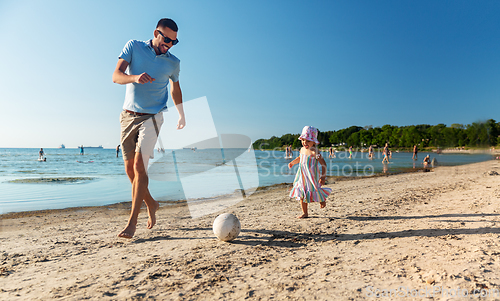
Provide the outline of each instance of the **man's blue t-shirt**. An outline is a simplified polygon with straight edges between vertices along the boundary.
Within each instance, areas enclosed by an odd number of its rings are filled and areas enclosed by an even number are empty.
[[[169,83],[169,79],[176,83],[179,79],[180,67],[180,60],[172,54],[168,52],[157,56],[154,49],[151,45],[151,40],[147,41],[129,40],[120,54],[119,58],[123,59],[129,63],[128,70],[128,74],[135,75],[139,75],[145,72],[156,80],[151,83],[140,84],[134,83],[126,84],[126,94],[123,109],[141,113],[146,113],[155,114],[164,110],[167,108],[168,92],[167,88]]]

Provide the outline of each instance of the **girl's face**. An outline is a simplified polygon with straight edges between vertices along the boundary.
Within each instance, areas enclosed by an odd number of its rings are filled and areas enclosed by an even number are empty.
[[[307,149],[308,149],[312,148],[315,144],[314,142],[304,139],[302,139],[301,142],[302,142],[302,146]]]

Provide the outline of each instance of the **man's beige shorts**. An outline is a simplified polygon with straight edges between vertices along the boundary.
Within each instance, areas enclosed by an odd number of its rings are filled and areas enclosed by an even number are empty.
[[[159,113],[155,115],[147,115],[139,116],[123,110],[120,116],[121,132],[121,143],[123,159],[128,160],[133,159],[136,152],[141,153],[147,171],[147,168],[149,159],[154,157],[154,148],[157,141],[158,135],[164,120],[163,119],[163,113]],[[153,120],[154,117],[157,126],[156,130]]]

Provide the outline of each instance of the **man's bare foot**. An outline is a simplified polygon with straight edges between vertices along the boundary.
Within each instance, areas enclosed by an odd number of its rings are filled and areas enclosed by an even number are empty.
[[[148,207],[148,218],[147,229],[152,229],[153,227],[156,223],[156,211],[157,211],[159,207],[159,203],[155,200],[154,202],[155,204],[153,207],[153,208]]]
[[[136,226],[134,225],[127,225],[127,227],[118,234],[118,237],[129,239],[131,239],[134,235],[136,230]]]
[[[324,202],[320,202],[320,208],[325,208],[326,206],[326,201]]]
[[[297,217],[297,218],[301,219],[304,218],[308,218],[308,214],[303,214]]]

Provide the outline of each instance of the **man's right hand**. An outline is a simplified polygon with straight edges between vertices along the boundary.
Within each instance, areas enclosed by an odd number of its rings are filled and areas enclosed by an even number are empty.
[[[136,76],[135,83],[141,84],[150,83],[151,83],[156,80],[150,76],[150,75],[146,73],[142,73],[142,74]]]
[[[112,77],[114,83],[125,85],[125,84],[134,83],[143,84],[147,83],[151,83],[156,80],[149,75],[150,74],[144,73],[137,75],[129,75],[125,73],[129,63],[123,59],[119,58],[118,62]]]

